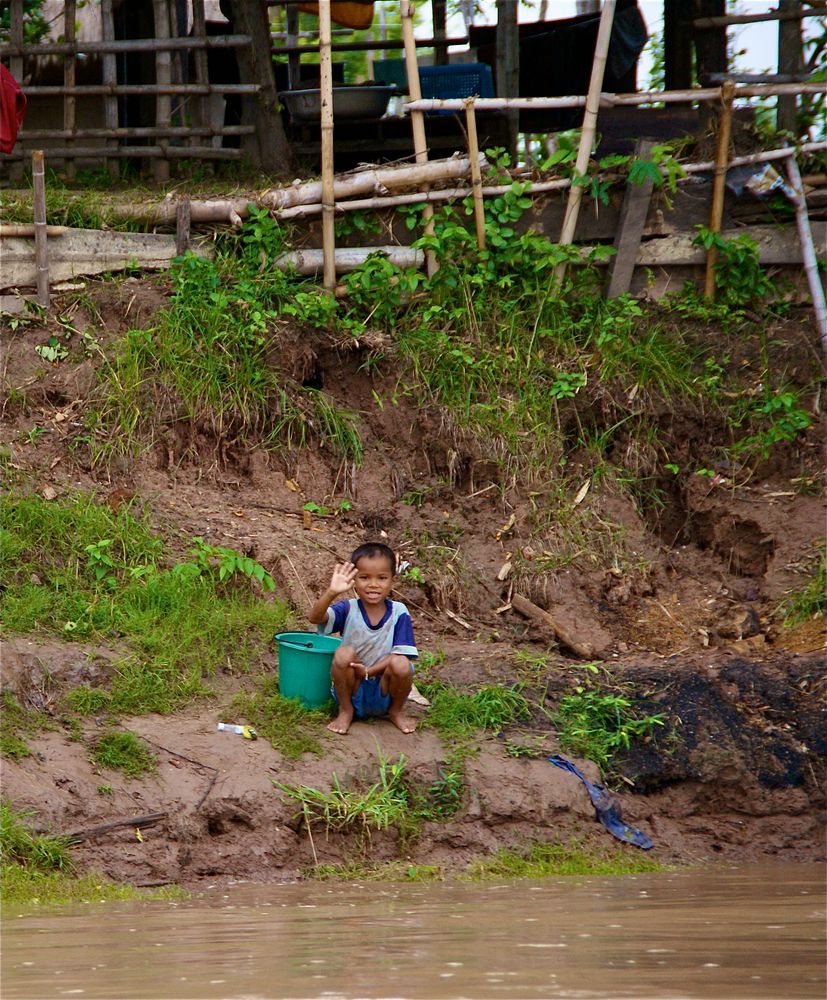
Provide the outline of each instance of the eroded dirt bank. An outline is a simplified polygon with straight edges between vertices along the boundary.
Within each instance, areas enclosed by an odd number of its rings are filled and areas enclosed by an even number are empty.
[[[666,720],[663,729],[621,758],[618,798],[625,818],[653,837],[657,857],[667,861],[746,860],[769,855],[805,860],[824,857],[827,662],[821,620],[784,630],[770,612],[800,581],[825,526],[820,454],[821,414],[814,400],[812,427],[737,484],[723,467],[706,476],[659,478],[658,502],[598,489],[569,498],[569,510],[598,518],[614,545],[562,561],[558,521],[542,515],[554,495],[550,483],[523,483],[494,463],[483,445],[446,426],[438,414],[394,393],[405,359],[376,371],[363,364],[374,343],[344,349],[305,332],[283,335],[276,362],[293,378],[323,388],[334,400],[361,414],[366,459],[359,468],[317,447],[280,455],[235,437],[216,438],[209,426],[172,419],[162,421],[152,446],[137,462],[93,466],[83,446],[83,415],[96,390],[95,359],[72,356],[50,366],[33,349],[58,328],[53,321],[4,332],[6,399],[3,420],[7,483],[50,499],[86,490],[111,507],[137,503],[167,536],[185,540],[198,536],[253,556],[272,573],[301,626],[309,595],[325,587],[331,565],[367,537],[384,537],[422,573],[399,586],[414,615],[419,646],[436,654],[427,675],[467,690],[521,681],[551,713],[577,679],[576,658],[549,627],[517,614],[510,599],[521,593],[594,650],[629,697]],[[80,733],[58,728],[29,738],[32,756],[3,763],[3,792],[17,807],[34,809],[39,827],[87,834],[74,850],[82,864],[140,884],[221,877],[284,878],[317,861],[330,864],[360,855],[352,838],[308,836],[271,781],[329,789],[333,777],[375,780],[377,760],[406,755],[411,777],[425,785],[435,780],[448,752],[431,729],[406,738],[385,722],[355,726],[346,738],[323,736],[323,754],[289,761],[268,745],[214,731],[240,679],[229,664],[213,700],[176,715],[123,718],[119,724],[146,738],[158,755],[157,775],[134,781],[92,768],[87,747],[101,720],[85,719]],[[459,870],[473,857],[539,840],[579,838],[610,844],[580,783],[543,759],[558,749],[553,723],[539,710],[532,719],[487,740],[466,760],[463,808],[449,822],[425,824],[416,840],[401,840],[397,831],[371,835],[370,859],[402,858]],[[28,635],[6,637],[2,683],[24,707],[55,713],[62,691],[105,682],[121,650]],[[101,343],[149,321],[167,294],[164,286],[131,279],[97,288]],[[694,463],[722,430],[676,402],[672,413],[653,413],[676,464]],[[813,364],[813,334],[804,316],[779,325],[777,352],[804,381]],[[95,826],[162,813],[137,836],[134,822],[89,836]],[[510,757],[507,744],[529,740],[538,759]],[[636,444],[619,434],[610,446],[618,456]],[[262,644],[261,669],[275,670],[273,652]],[[651,456],[638,455],[640,467],[655,476]],[[599,777],[595,765],[579,761],[589,778]],[[323,510],[308,517],[303,507],[311,501]],[[332,511],[341,496],[351,505]]]

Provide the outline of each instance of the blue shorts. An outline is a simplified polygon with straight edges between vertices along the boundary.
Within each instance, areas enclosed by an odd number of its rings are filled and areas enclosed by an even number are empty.
[[[352,697],[355,719],[362,719],[372,716],[383,716],[388,714],[392,701],[391,695],[381,693],[381,676],[375,676],[362,680],[356,692]],[[335,688],[331,685],[331,691],[334,698],[338,703]]]

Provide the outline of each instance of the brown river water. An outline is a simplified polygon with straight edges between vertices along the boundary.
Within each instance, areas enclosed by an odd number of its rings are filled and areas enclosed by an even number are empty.
[[[208,890],[183,903],[90,904],[63,908],[6,907],[3,930],[2,998],[245,998],[548,998],[825,998],[825,871],[821,866],[781,864],[617,877],[576,877],[478,884],[298,883],[274,885],[241,884]]]

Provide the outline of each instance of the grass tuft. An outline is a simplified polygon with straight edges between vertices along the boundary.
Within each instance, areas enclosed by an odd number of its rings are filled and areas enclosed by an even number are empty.
[[[187,560],[170,564],[164,541],[153,532],[146,516],[124,507],[116,514],[84,493],[50,502],[31,496],[9,495],[0,498],[0,512],[6,533],[0,563],[0,585],[4,590],[4,625],[9,631],[55,633],[69,640],[116,642],[126,650],[106,691],[87,689],[71,695],[70,708],[85,715],[105,707],[113,713],[169,712],[210,692],[205,680],[229,664],[238,673],[249,669],[273,634],[289,623],[289,613],[284,603],[262,599],[260,593],[275,586],[263,567],[243,555],[195,541]]]
[[[136,778],[155,772],[157,764],[156,757],[144,742],[135,734],[128,730],[105,732],[97,741],[90,759],[98,767],[120,770],[129,777]]]
[[[479,730],[497,731],[505,725],[529,716],[529,706],[518,685],[514,688],[500,687],[485,687],[470,695],[462,693],[452,686],[441,682],[420,685],[420,690],[431,701],[431,707],[422,725],[436,729],[445,740],[460,740]]]
[[[330,717],[328,712],[307,710],[297,701],[284,698],[279,694],[277,680],[269,676],[258,677],[255,690],[239,692],[232,700],[230,710],[234,718],[243,718],[256,729],[257,734],[270,742],[273,747],[289,759],[296,759],[306,752],[322,755],[323,749],[319,736]]]
[[[641,854],[620,850],[599,850],[572,842],[568,844],[556,843],[535,844],[521,853],[501,849],[492,857],[473,862],[462,876],[466,880],[478,881],[502,878],[540,878],[571,875],[617,875],[664,871],[664,865]]]

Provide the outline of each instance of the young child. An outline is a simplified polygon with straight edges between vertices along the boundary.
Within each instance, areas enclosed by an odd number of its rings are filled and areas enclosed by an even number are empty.
[[[415,722],[402,711],[413,684],[413,661],[418,655],[414,640],[412,622],[405,604],[389,600],[396,573],[396,555],[388,546],[380,543],[367,543],[358,547],[347,562],[335,566],[328,589],[313,605],[308,616],[322,634],[340,633],[343,642],[334,655],[331,671],[332,684],[340,711],[327,728],[338,734],[346,734],[354,717],[358,719],[373,715],[385,715],[405,734],[415,731]],[[352,587],[356,591],[357,599],[336,601]]]

